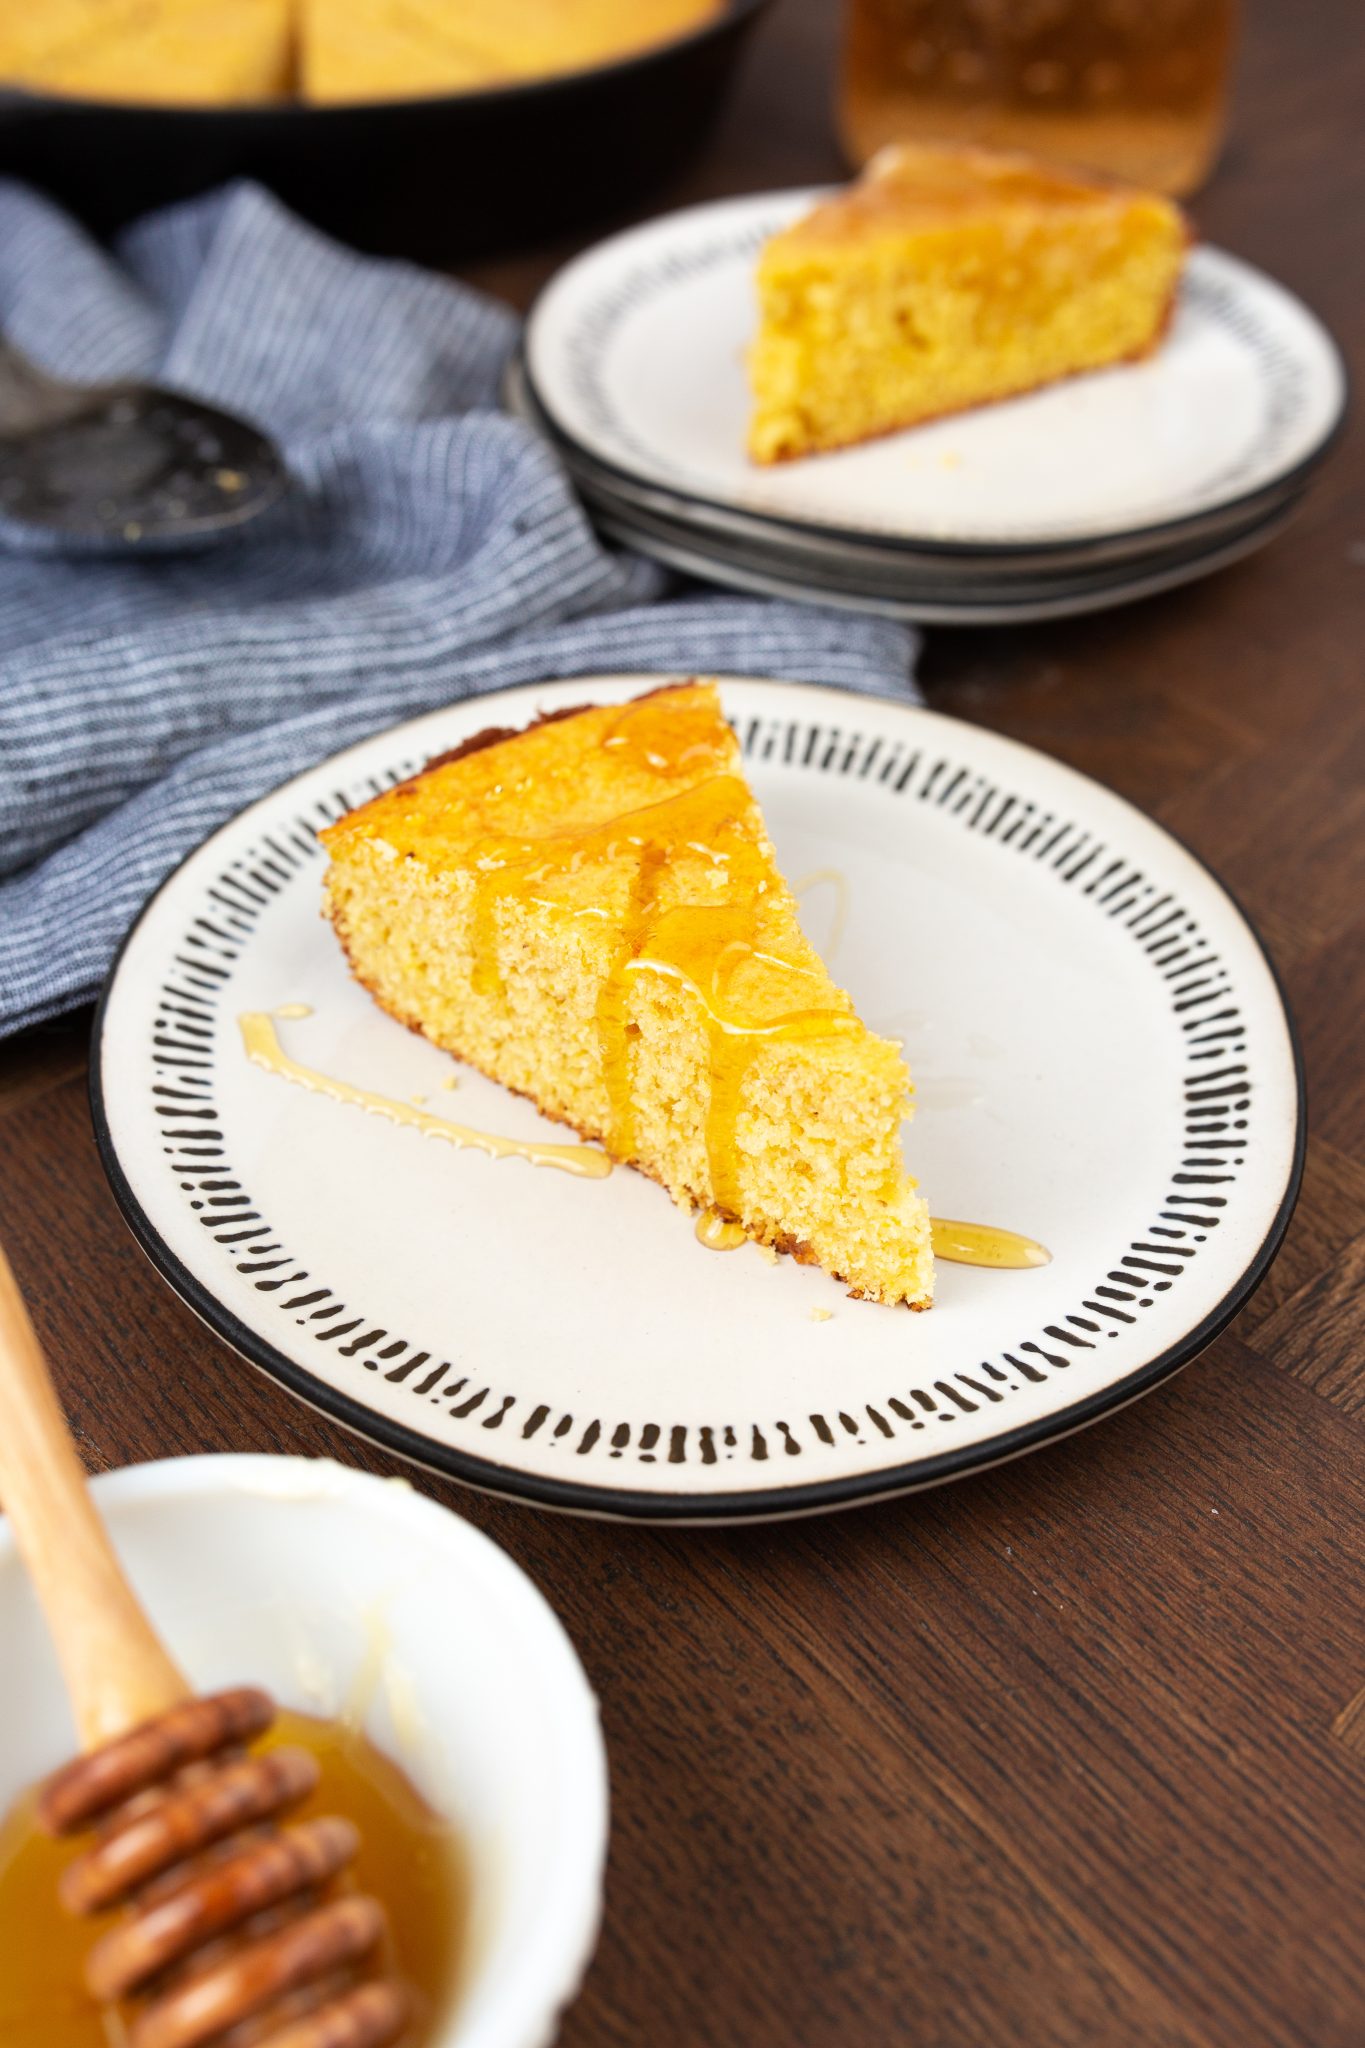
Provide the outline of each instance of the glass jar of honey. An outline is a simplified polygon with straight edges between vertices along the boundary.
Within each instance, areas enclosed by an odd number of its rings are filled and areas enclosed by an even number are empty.
[[[844,146],[859,165],[889,142],[919,140],[1021,150],[1179,196],[1196,188],[1210,172],[1222,138],[1238,0],[848,0],[840,117]]]

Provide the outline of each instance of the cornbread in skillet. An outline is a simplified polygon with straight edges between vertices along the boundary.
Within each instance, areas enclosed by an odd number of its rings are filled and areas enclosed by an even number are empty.
[[[866,1029],[804,935],[713,685],[690,681],[617,706],[585,708],[512,734],[495,733],[346,816],[322,834],[330,858],[325,905],[358,979],[390,1014],[661,1182],[681,1206],[716,1208],[756,1239],[823,1266],[862,1297],[925,1308],[933,1294],[928,1212],[902,1165],[899,1132],[912,1092],[898,1046]]]
[[[292,0],[22,0],[0,0],[0,79],[36,92],[115,101],[225,104],[279,98],[291,83]]]
[[[301,0],[303,91],[315,102],[415,97],[486,87],[598,66],[680,37],[720,13],[723,0]]]
[[[507,84],[599,66],[675,40],[720,14],[725,0],[0,0],[0,82],[68,97],[193,105],[236,104],[280,99],[294,92],[296,69],[304,98],[316,101],[364,101],[430,96]]]
[[[859,181],[768,241],[757,265],[761,324],[748,361],[753,399],[748,452],[763,464],[847,445],[1042,386],[1071,374],[1142,357],[1155,349],[1168,323],[1189,237],[1181,211],[1165,198],[1061,171],[1025,157],[946,147],[899,145],[882,152]]]

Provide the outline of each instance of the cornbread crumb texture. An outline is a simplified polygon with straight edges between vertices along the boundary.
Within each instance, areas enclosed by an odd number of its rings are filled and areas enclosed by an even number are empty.
[[[898,1134],[910,1094],[899,1048],[867,1031],[803,934],[713,686],[689,683],[621,706],[588,709],[436,766],[329,828],[327,907],[359,979],[390,1013],[663,1183],[679,1201],[736,1216],[751,1237],[822,1265],[871,1298],[926,1306],[933,1287],[927,1213],[901,1163]]]
[[[767,463],[845,445],[1041,386],[1070,374],[1140,357],[1155,347],[1168,321],[1190,233],[1179,209],[1160,196],[1120,188],[1021,158],[972,150],[905,145],[883,152],[860,180],[766,243],[757,268],[760,326],[748,360],[754,400],[748,447],[754,460]]]
[[[279,99],[296,91],[321,102],[439,95],[584,69],[669,41],[715,17],[724,0],[22,0],[0,0],[0,78],[31,90],[117,101],[223,104]]]

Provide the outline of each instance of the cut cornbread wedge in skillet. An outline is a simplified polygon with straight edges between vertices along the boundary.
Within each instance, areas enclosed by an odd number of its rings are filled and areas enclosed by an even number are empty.
[[[681,37],[720,13],[723,0],[571,0],[397,0],[300,0],[303,96],[315,102],[423,97],[535,79],[609,64]]]
[[[804,935],[713,685],[696,681],[654,691],[623,706],[586,707],[515,732],[490,731],[327,828],[326,908],[357,977],[387,1012],[663,1184],[681,1206],[715,1208],[760,1241],[822,1266],[861,1297],[925,1308],[933,1295],[928,1211],[902,1166],[899,1126],[909,1111],[910,1083],[898,1046],[866,1029]]]
[[[907,143],[883,151],[857,181],[765,244],[757,271],[761,323],[748,360],[753,399],[748,451],[756,462],[769,463],[840,447],[1040,387],[1063,377],[1147,355],[1167,326],[1189,238],[1185,217],[1171,201],[1016,156]]]
[[[216,105],[279,99],[289,90],[291,69],[292,11],[290,0],[37,0],[37,5],[0,5],[0,78],[33,91],[101,100]]]

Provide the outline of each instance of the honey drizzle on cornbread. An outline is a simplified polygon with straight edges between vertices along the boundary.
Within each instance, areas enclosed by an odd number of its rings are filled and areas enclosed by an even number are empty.
[[[474,988],[491,997],[503,993],[496,955],[498,909],[503,902],[535,899],[536,889],[593,859],[632,854],[636,863],[616,957],[598,1000],[596,1024],[609,1112],[608,1148],[626,1160],[635,1153],[630,977],[642,972],[681,980],[696,998],[708,1038],[710,1078],[706,1147],[713,1200],[727,1210],[742,1205],[735,1160],[735,1136],[746,1072],[762,1044],[861,1030],[856,1016],[826,1007],[799,1007],[767,1018],[735,999],[735,975],[750,962],[788,979],[805,976],[807,969],[761,948],[760,905],[768,884],[768,862],[743,822],[751,799],[716,742],[709,718],[689,719],[662,692],[628,704],[604,735],[603,746],[664,780],[695,777],[699,764],[717,770],[673,795],[589,827],[560,828],[537,836],[490,836],[480,853],[471,919]],[[672,853],[679,845],[723,868],[738,900],[659,907],[659,890]]]
[[[481,1151],[491,1158],[520,1157],[534,1165],[553,1167],[583,1178],[603,1178],[610,1174],[613,1162],[595,1147],[521,1141],[473,1129],[327,1075],[290,1058],[280,1044],[274,1018],[267,1012],[244,1012],[237,1019],[247,1057],[264,1070],[332,1100],[357,1107],[456,1146]],[[304,1006],[289,1005],[277,1014],[299,1014]]]
[[[683,1204],[711,1205],[696,1227],[702,1245],[723,1250],[773,1230],[796,1253],[843,1275],[855,1293],[927,1306],[930,1217],[905,1177],[892,1131],[908,1092],[896,1045],[869,1034],[802,934],[712,685],[675,684],[626,705],[551,712],[519,734],[504,727],[482,732],[320,834],[333,858],[328,907],[358,977],[388,1011],[601,1142],[611,1158],[654,1172]],[[803,1165],[799,1119],[814,1113],[810,1142],[823,1158],[838,1144],[822,1126],[819,1089],[825,1061],[836,1092],[867,1082],[868,1142],[849,1165],[857,1189],[846,1229],[839,1183]],[[752,1198],[779,1138],[822,1191],[821,1201],[795,1201],[796,1226],[770,1225],[764,1198]],[[971,1245],[959,1232],[946,1255],[1013,1264],[983,1229]],[[543,1028],[556,1077],[547,1084],[527,1055]],[[784,1090],[802,1097],[793,1149]],[[807,879],[838,883],[842,919],[847,881],[833,869]],[[761,1060],[764,1044],[793,1047],[789,1057]],[[742,1146],[737,1129],[749,1104],[756,1119]],[[561,1043],[547,1005],[565,1011]],[[460,986],[481,999],[464,1012]],[[883,1202],[901,1228],[886,1231]],[[583,721],[561,737],[558,720]]]

